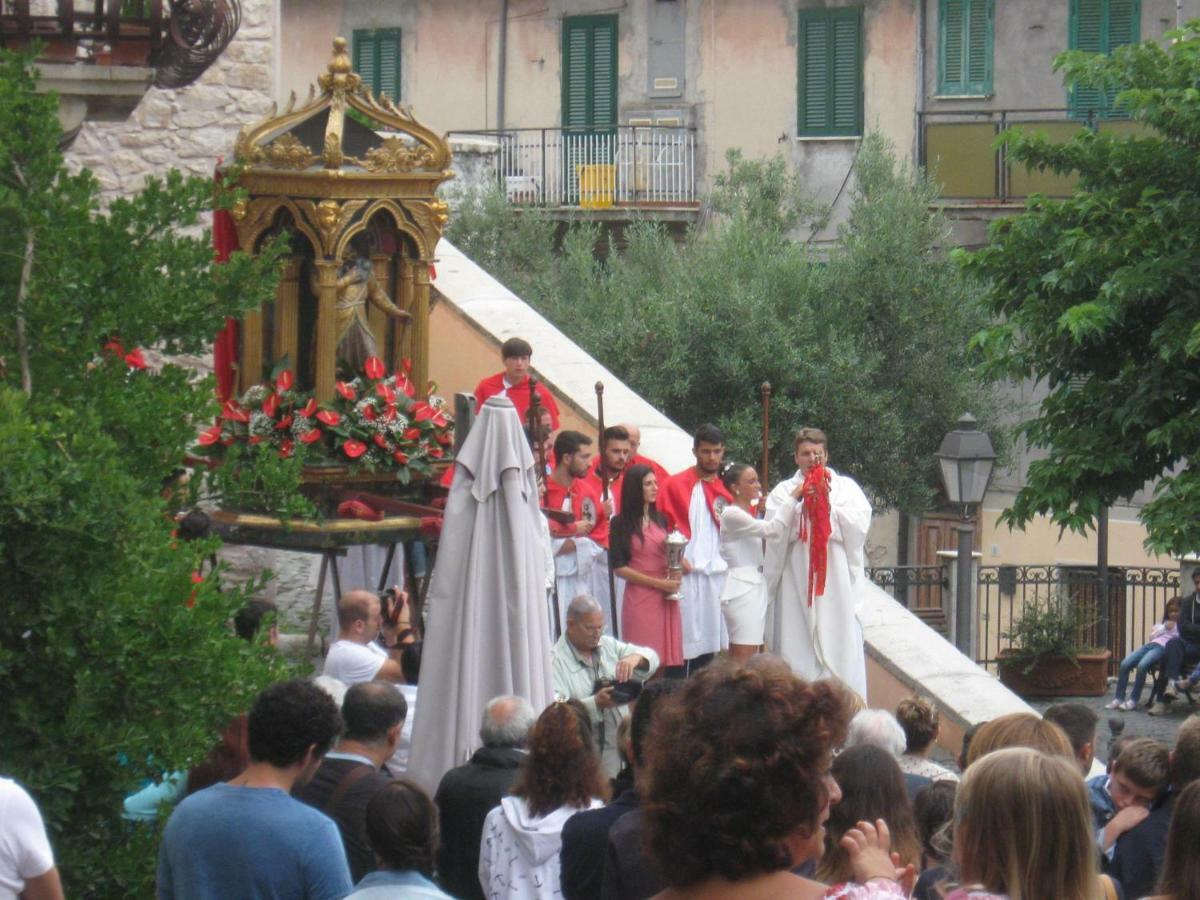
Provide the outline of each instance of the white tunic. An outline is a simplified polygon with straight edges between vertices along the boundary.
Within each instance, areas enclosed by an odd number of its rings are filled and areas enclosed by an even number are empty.
[[[694,570],[683,576],[681,610],[684,659],[693,659],[705,654],[718,652],[728,644],[726,628],[720,609],[720,598],[728,567],[720,553],[720,533],[708,507],[702,483],[698,481],[693,489],[689,507],[689,519],[691,538],[683,554]]]
[[[729,568],[721,596],[721,606],[731,644],[754,646],[763,643],[769,598],[764,570],[764,541],[775,543],[786,541],[786,533],[792,528],[796,503],[781,505],[770,519],[757,519],[738,506],[730,504],[722,511],[720,527],[720,552]]]
[[[835,677],[866,699],[866,678],[862,631],[857,614],[866,580],[864,569],[866,538],[872,516],[869,501],[855,481],[831,471],[831,534],[829,542],[825,592],[809,604],[809,545],[798,539],[798,525],[789,531],[786,542],[779,542],[768,555],[766,568],[774,604],[767,624],[767,644],[790,665],[797,674],[808,680]],[[777,485],[768,498],[768,515],[784,504],[796,504],[791,494],[804,479],[799,471],[793,477]]]
[[[611,607],[608,583],[607,550],[585,535],[568,538],[573,541],[575,550],[564,553],[559,552],[567,538],[555,538],[552,543],[553,547],[556,582],[561,623],[565,631],[568,605],[576,596],[587,594],[596,599],[603,609],[605,631],[612,636]],[[562,509],[567,512],[572,512],[571,498],[568,494],[563,500]]]

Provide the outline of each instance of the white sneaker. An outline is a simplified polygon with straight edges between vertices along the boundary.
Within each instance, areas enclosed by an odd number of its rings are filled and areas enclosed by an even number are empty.
[[[1136,709],[1137,703],[1131,699],[1126,701],[1120,705],[1120,709],[1124,711],[1132,711]]]
[[[1107,709],[1114,710],[1119,709],[1123,707],[1123,701],[1117,699],[1113,699],[1113,700],[1106,704],[1104,708]]]

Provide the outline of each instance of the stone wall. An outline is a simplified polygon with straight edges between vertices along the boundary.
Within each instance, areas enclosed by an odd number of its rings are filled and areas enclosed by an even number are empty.
[[[217,62],[192,86],[174,91],[151,88],[130,118],[123,122],[86,122],[66,157],[73,168],[90,168],[99,180],[106,201],[138,191],[147,176],[160,174],[173,167],[191,175],[210,176],[219,157],[230,157],[238,129],[269,114],[274,92],[275,0],[242,0],[242,21],[238,33]],[[324,61],[314,61],[314,78]]]

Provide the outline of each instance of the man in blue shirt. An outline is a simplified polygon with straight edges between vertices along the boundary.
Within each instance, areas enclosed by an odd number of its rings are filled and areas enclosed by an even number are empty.
[[[310,778],[341,729],[341,717],[331,697],[307,681],[293,680],[271,686],[258,696],[248,716],[249,767],[239,776],[196,793],[182,801],[168,820],[159,854],[156,895],[162,900],[217,900],[221,898],[306,898],[310,900],[339,900],[353,889],[339,830],[329,817],[290,796],[292,788]]]

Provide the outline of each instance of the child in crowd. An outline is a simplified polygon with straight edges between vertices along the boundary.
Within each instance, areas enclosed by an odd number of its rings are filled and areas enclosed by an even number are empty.
[[[1200,783],[1192,783],[1183,790],[1175,804],[1168,836],[1163,873],[1158,888],[1158,896],[1149,900],[1194,900],[1200,896],[1200,855],[1195,852],[1196,835],[1200,832]]]
[[[1167,602],[1163,621],[1153,626],[1149,642],[1129,654],[1120,664],[1114,699],[1107,704],[1106,708],[1128,711],[1136,708],[1149,670],[1166,656],[1166,646],[1170,641],[1179,637],[1178,621],[1181,609],[1181,600],[1176,596]],[[1136,676],[1131,696],[1126,700],[1126,690],[1130,673],[1136,666]],[[1191,679],[1180,680],[1179,686],[1186,681],[1188,690],[1195,682]],[[1200,666],[1191,677],[1200,682]]]
[[[1111,765],[1111,771],[1103,788],[1111,800],[1112,811],[1103,822],[1104,815],[1095,817],[1096,839],[1102,853],[1110,855],[1118,837],[1145,819],[1149,813],[1150,808],[1169,785],[1169,748],[1163,743],[1147,737],[1131,741]],[[1098,794],[1089,783],[1094,815]]]
[[[1108,783],[1113,771],[1115,763],[1120,754],[1129,744],[1138,739],[1137,736],[1121,734],[1110,740],[1107,750],[1107,764],[1105,773],[1086,779],[1089,792],[1089,800],[1096,829],[1102,829],[1116,812],[1112,797],[1108,791]]]

